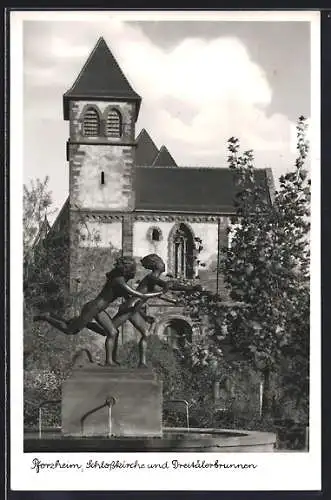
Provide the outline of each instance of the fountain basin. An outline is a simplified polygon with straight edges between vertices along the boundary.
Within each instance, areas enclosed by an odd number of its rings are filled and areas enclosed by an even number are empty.
[[[212,452],[273,452],[276,444],[276,433],[240,430],[191,428],[164,428],[162,437],[68,437],[63,435],[60,430],[54,430],[44,431],[40,438],[38,432],[25,431],[24,444],[24,452],[134,452]]]

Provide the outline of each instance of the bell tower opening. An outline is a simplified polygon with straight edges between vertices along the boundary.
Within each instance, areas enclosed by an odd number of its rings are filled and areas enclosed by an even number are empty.
[[[70,137],[68,143],[68,157],[70,173],[70,202],[77,209],[131,212],[133,208],[133,170],[135,150],[135,124],[138,117],[141,100],[140,96],[136,93],[123,73],[104,39],[100,38],[73,85],[63,96],[64,118],[69,121]],[[112,181],[106,182],[106,178]]]
[[[111,243],[118,250],[120,246],[126,254],[132,254],[132,220],[131,213],[134,208],[134,191],[133,187],[135,151],[136,147],[135,128],[140,108],[141,98],[132,87],[103,38],[100,38],[88,58],[70,89],[63,96],[63,107],[64,119],[69,122],[69,139],[67,145],[67,158],[69,165],[69,250],[70,256],[69,271],[70,275],[69,284],[70,290],[74,290],[78,279],[84,280],[87,273],[85,269],[90,249],[94,248],[95,252],[102,252]],[[104,261],[105,268],[113,264],[113,250]],[[88,228],[88,238],[80,237],[82,224]],[[113,212],[127,213],[120,218],[115,217]],[[101,218],[100,211],[104,214]]]

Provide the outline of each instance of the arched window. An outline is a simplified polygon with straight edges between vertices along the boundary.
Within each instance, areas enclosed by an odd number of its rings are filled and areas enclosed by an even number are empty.
[[[83,121],[83,135],[85,136],[92,137],[96,137],[100,135],[100,121],[98,113],[94,108],[89,108],[85,111]]]
[[[122,120],[120,112],[114,109],[112,109],[108,112],[105,125],[105,132],[106,136],[111,137],[117,138],[121,137],[122,133]]]
[[[175,278],[180,278],[180,277],[189,279],[193,278],[194,272],[193,268],[194,242],[193,235],[190,229],[184,224],[180,224],[170,236],[169,241],[169,247],[170,253],[169,257],[170,269]]]

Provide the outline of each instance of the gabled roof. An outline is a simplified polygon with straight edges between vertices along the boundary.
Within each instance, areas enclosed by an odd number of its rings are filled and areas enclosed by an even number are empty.
[[[63,95],[64,117],[65,120],[69,119],[69,101],[72,99],[85,99],[89,100],[93,99],[100,100],[116,99],[121,100],[132,100],[136,102],[136,120],[138,115],[141,101],[141,97],[134,91],[107,45],[104,39],[101,37],[94,48],[83,67],[72,87]]]
[[[45,239],[50,230],[50,225],[47,218],[47,216],[46,214],[43,221],[41,224],[38,232],[33,243],[33,247],[37,246],[39,243]]]
[[[135,195],[136,203],[135,210],[140,211],[183,212],[218,214],[229,214],[234,213],[234,200],[236,192],[234,177],[234,172],[227,168],[172,167],[138,167],[136,168],[135,183]],[[265,188],[266,195],[270,200],[267,178],[265,169],[256,169],[256,182]]]
[[[161,167],[170,167],[177,166],[176,162],[175,161],[169,152],[167,148],[163,145],[160,149],[160,150],[152,165],[154,166]]]
[[[136,165],[144,166],[144,165],[148,166],[152,165],[159,151],[157,147],[146,130],[142,129],[136,140],[137,145],[136,149],[135,160]]]
[[[50,233],[56,232],[64,229],[67,223],[70,206],[70,196],[68,196],[52,225]]]

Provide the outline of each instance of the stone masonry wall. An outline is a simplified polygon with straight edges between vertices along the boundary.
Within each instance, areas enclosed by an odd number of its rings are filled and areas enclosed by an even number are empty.
[[[132,173],[133,165],[133,146],[108,145],[70,144],[70,177],[69,181],[71,206],[80,209],[120,211],[132,210],[133,205]],[[101,173],[104,172],[104,184],[101,183]]]
[[[101,142],[113,144],[113,143],[124,144],[133,144],[135,139],[135,105],[130,102],[112,101],[111,103],[108,101],[70,101],[70,141],[77,142],[99,143]],[[87,137],[83,135],[82,130],[84,112],[89,107],[94,108],[99,114],[102,129],[107,116],[108,111],[111,109],[115,109],[120,112],[122,119],[122,136],[118,138],[108,137],[103,135],[99,137]]]
[[[71,293],[81,297],[80,302],[84,300],[90,300],[101,288],[105,281],[105,274],[112,269],[116,258],[121,254],[122,230],[122,225],[121,218],[105,223],[91,219],[91,215],[80,211],[71,210],[70,215],[70,285]]]
[[[104,217],[82,212],[71,210],[70,218],[71,234],[70,268],[71,286],[71,292],[76,298],[77,311],[84,302],[91,299],[99,292],[105,281],[105,275],[113,266],[116,258],[122,254],[135,256],[138,265],[137,274],[132,283],[134,287],[147,272],[140,264],[140,259],[148,253],[158,253],[167,263],[167,238],[175,222],[161,222],[156,225],[162,229],[163,238],[160,248],[152,248],[149,239],[149,227],[155,227],[155,222],[143,222],[133,221],[134,214],[115,214]],[[217,238],[222,246],[227,243],[226,222],[225,217],[222,224],[212,223],[191,223],[190,227],[196,236],[201,237],[204,247],[203,256],[206,263],[206,268],[201,268],[199,272],[201,284],[211,290],[216,291]],[[158,300],[148,302],[148,311],[158,319],[158,326],[153,331],[157,334],[162,334],[162,328],[166,323],[167,318],[184,318],[185,314],[182,308]],[[137,338],[137,334],[130,324],[126,324],[123,331],[125,340]],[[109,308],[109,312],[113,315],[117,310],[120,301]],[[221,294],[223,285],[221,276],[219,276],[218,284]],[[203,331],[203,327],[195,330]]]
[[[131,211],[134,205],[133,171],[135,148],[134,138],[135,134],[134,105],[131,103],[98,101],[94,102],[80,101],[73,101],[70,105],[70,138],[68,144],[68,158],[70,166],[70,174],[69,185],[71,206],[79,209]],[[100,137],[87,137],[82,135],[84,111],[89,107],[93,107],[99,114],[101,125]],[[116,108],[122,115],[122,136],[118,138],[108,137],[103,134],[103,127],[109,110]],[[100,181],[102,172],[104,177],[104,184]]]
[[[66,202],[53,225],[46,238],[46,244],[49,270],[54,277],[54,284],[56,284],[56,288],[51,291],[48,291],[48,298],[50,301],[50,307],[55,309],[59,312],[65,309],[67,301],[69,289],[70,263],[70,246],[69,213],[69,204]]]
[[[212,291],[216,292],[217,286],[217,273],[216,273],[218,249],[218,241],[220,248],[227,246],[228,238],[227,231],[228,217],[221,217],[219,222],[193,222],[188,218],[187,224],[191,231],[194,237],[201,238],[203,249],[199,255],[199,260],[205,265],[200,267],[199,274],[201,285]],[[140,258],[150,253],[157,253],[164,261],[166,265],[166,274],[169,270],[169,237],[176,225],[176,221],[134,221],[133,226],[133,255]],[[159,229],[160,235],[160,241],[152,241],[151,234],[153,228]],[[224,285],[221,275],[218,278],[218,292],[224,291]]]

